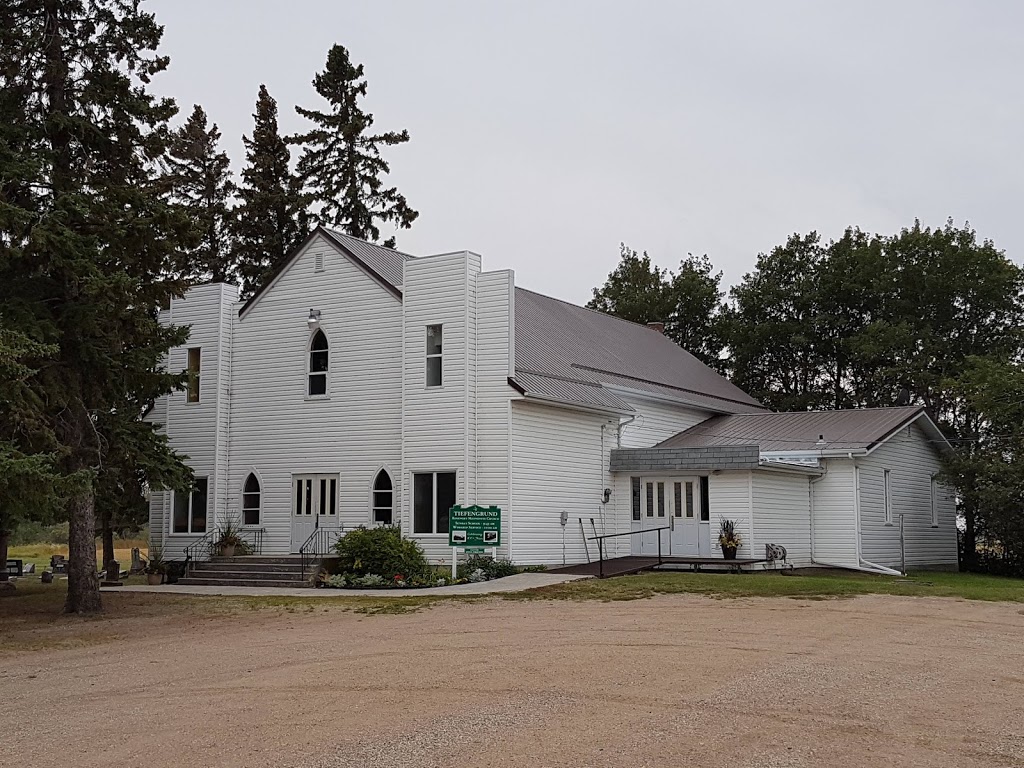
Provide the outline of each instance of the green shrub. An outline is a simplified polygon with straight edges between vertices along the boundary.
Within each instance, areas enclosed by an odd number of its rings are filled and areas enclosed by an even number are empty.
[[[520,569],[507,559],[496,560],[487,556],[471,555],[462,563],[458,565],[457,573],[459,578],[474,581],[480,581],[504,577],[516,574]]]
[[[401,576],[406,580],[425,576],[430,570],[424,552],[416,542],[402,537],[399,527],[386,526],[370,529],[361,527],[349,532],[337,541],[336,550],[339,557],[339,571],[358,576],[376,575],[388,582],[393,582],[396,576]]]

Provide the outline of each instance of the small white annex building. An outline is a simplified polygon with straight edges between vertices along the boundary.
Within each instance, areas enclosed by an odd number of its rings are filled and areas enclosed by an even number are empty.
[[[177,558],[227,520],[245,527],[263,554],[297,553],[321,531],[395,523],[436,561],[448,560],[448,508],[456,504],[496,505],[504,510],[501,555],[521,564],[579,563],[595,555],[594,533],[641,532],[608,540],[608,555],[645,554],[661,544],[665,555],[717,557],[717,522],[735,519],[744,540],[740,557],[762,557],[766,543],[785,546],[792,564],[876,569],[900,566],[899,521],[902,515],[908,564],[917,567],[956,567],[955,504],[935,483],[940,453],[949,447],[922,408],[902,408],[824,413],[773,413],[655,330],[515,287],[512,271],[483,272],[481,256],[465,251],[416,258],[318,227],[272,280],[244,304],[231,284],[197,285],[160,314],[165,322],[192,327],[188,344],[170,352],[169,369],[190,371],[189,387],[157,402],[147,418],[159,424],[196,473],[193,493],[153,492],[150,530],[168,558]]]

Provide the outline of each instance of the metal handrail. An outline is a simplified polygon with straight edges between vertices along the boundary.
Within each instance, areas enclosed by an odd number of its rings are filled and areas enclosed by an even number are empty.
[[[662,527],[642,529],[632,531],[609,534],[596,535],[592,537],[588,537],[588,540],[594,540],[598,542],[599,560],[599,578],[605,578],[603,569],[604,555],[604,539],[622,536],[628,536],[665,530],[671,530],[671,526],[662,526]],[[662,558],[661,537],[659,532],[658,538],[658,565],[662,565]]]
[[[201,559],[205,560],[209,560],[213,549],[216,527],[203,535],[200,539],[185,547],[184,551],[185,559],[185,571],[187,576],[191,568],[192,561],[198,559],[200,554],[205,551],[206,557]]]
[[[303,578],[305,578],[308,569],[313,561],[328,553],[330,549],[345,532],[344,526],[324,528],[316,527],[299,549]],[[333,542],[331,539],[333,533]]]

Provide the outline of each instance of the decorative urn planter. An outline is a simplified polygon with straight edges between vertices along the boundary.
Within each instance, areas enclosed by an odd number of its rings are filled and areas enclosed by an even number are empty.
[[[147,581],[148,585],[152,586],[156,586],[162,584],[163,575],[159,573],[148,573],[147,576]]]
[[[221,548],[221,555],[225,557],[231,558],[235,556],[236,544],[224,544]]]
[[[723,555],[723,558],[727,560],[735,560],[737,552],[737,547],[733,546],[726,546],[724,545],[721,547]]]

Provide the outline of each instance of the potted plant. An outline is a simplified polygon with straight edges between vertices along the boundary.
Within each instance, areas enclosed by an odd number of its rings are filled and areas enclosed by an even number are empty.
[[[146,575],[148,584],[152,586],[160,585],[167,571],[167,562],[163,559],[161,549],[156,546],[151,546],[149,550],[149,558],[143,570]]]
[[[720,523],[720,530],[718,541],[722,551],[724,559],[733,560],[736,558],[737,549],[742,544],[742,538],[736,531],[736,525],[735,521],[727,519],[722,519]]]
[[[219,527],[214,545],[221,556],[228,557],[234,557],[237,550],[244,550],[245,543],[241,536],[241,530],[232,522],[228,521]]]

